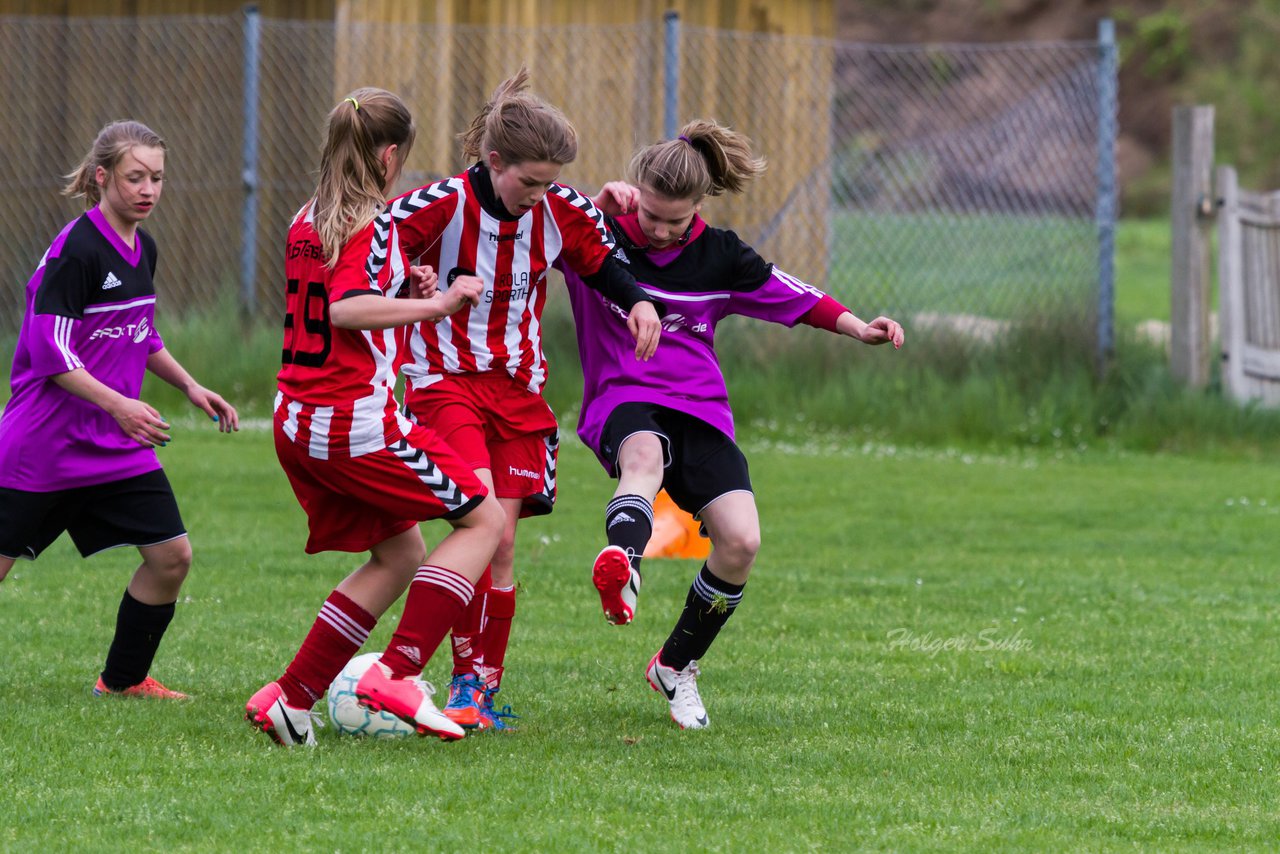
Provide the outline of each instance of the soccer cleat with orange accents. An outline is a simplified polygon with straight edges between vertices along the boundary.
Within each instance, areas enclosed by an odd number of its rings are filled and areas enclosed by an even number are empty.
[[[395,679],[391,677],[389,668],[380,662],[374,662],[366,671],[357,684],[355,694],[360,705],[374,712],[385,711],[414,726],[419,735],[434,735],[444,740],[455,740],[464,737],[465,731],[436,708],[431,699],[435,691],[432,685],[418,677]]]
[[[449,687],[449,700],[443,710],[443,714],[461,727],[469,729],[482,728],[485,721],[482,712],[485,691],[477,676],[471,673],[454,675]]]
[[[149,675],[141,683],[119,690],[110,690],[99,676],[93,690],[94,696],[103,696],[107,695],[164,699],[189,699],[187,694],[169,689]]]
[[[480,709],[481,713],[481,722],[478,727],[481,730],[492,730],[496,732],[516,732],[517,728],[513,722],[521,717],[513,712],[510,705],[506,705],[499,709],[495,708],[493,696],[497,693],[498,689],[485,689]]]
[[[284,700],[283,691],[277,682],[271,682],[259,689],[246,704],[245,720],[261,731],[278,744],[287,747],[298,745],[314,746],[315,742],[310,709],[299,709],[288,706]]]
[[[640,573],[632,567],[626,551],[618,546],[611,545],[604,548],[596,558],[593,567],[593,582],[599,593],[606,621],[614,625],[627,625],[634,619],[641,581]]]

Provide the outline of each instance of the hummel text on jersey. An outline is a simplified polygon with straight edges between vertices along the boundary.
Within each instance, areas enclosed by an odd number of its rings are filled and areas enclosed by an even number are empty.
[[[488,235],[489,242],[493,243],[511,241],[517,241],[523,238],[523,232],[516,232],[512,234],[503,235],[490,232]]]
[[[102,286],[102,290],[112,289],[120,286],[124,283],[119,278],[115,276],[113,272],[108,272]]]

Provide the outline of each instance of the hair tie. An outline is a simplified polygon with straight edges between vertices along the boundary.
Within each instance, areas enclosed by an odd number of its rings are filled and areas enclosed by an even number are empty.
[[[678,136],[678,139],[692,146],[693,144],[689,138],[682,134]]]
[[[359,104],[357,99],[353,97],[348,97],[343,100],[348,101],[353,104],[354,108],[358,113],[359,110]]]

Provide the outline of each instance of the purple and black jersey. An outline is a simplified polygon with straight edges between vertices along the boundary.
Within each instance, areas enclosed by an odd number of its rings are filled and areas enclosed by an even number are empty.
[[[793,327],[823,296],[821,291],[773,267],[730,231],[710,227],[695,218],[687,244],[653,252],[633,243],[616,221],[609,221],[618,244],[613,254],[634,276],[643,289],[664,309],[662,337],[655,356],[646,363],[635,359],[635,343],[625,323],[626,315],[621,308],[585,286],[571,270],[563,269],[577,328],[584,379],[583,399],[578,428],[580,438],[610,468],[600,453],[601,433],[609,415],[617,405],[630,402],[653,403],[692,415],[734,439],[734,426],[725,381],[714,350],[715,326],[728,315],[742,315]]]
[[[46,492],[98,484],[136,476],[162,467],[154,451],[131,440],[107,411],[60,388],[51,377],[80,368],[127,397],[138,399],[149,356],[164,347],[154,327],[156,245],[151,236],[139,228],[133,248],[124,243],[96,207],[69,223],[50,246],[27,285],[25,315],[15,351],[11,376],[12,395],[0,417],[0,486],[32,492]]]

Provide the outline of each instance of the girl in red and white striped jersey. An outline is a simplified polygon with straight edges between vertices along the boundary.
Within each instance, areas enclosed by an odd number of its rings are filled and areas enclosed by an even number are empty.
[[[402,100],[386,90],[366,88],[354,91],[331,111],[316,195],[299,211],[290,228],[286,247],[287,315],[274,425],[277,455],[310,524],[307,553],[329,550],[371,553],[369,558],[330,593],[303,644],[281,677],[260,689],[246,704],[246,719],[281,744],[314,743],[309,710],[368,637],[379,616],[409,588],[401,621],[386,651],[356,687],[360,701],[376,711],[384,709],[415,725],[419,733],[459,739],[465,733],[432,705],[430,686],[418,679],[424,665],[468,603],[502,533],[502,510],[485,486],[437,434],[402,417],[394,396],[399,330],[410,324],[441,319],[478,300],[482,283],[473,277],[460,277],[448,291],[435,292],[433,270],[407,267],[393,225],[373,222],[399,175],[414,137],[414,124]],[[447,519],[454,528],[427,556],[418,521]],[[427,299],[393,299],[408,276],[418,282]],[[370,242],[384,249],[378,275],[372,282],[367,271]]]
[[[656,348],[661,326],[654,305],[611,254],[614,244],[599,212],[588,197],[556,181],[563,165],[573,161],[577,153],[576,131],[560,111],[526,90],[528,73],[522,69],[498,88],[462,138],[464,156],[477,161],[462,174],[412,191],[393,201],[378,223],[396,225],[405,255],[440,270],[442,288],[451,288],[458,277],[477,275],[485,285],[478,301],[445,320],[418,324],[411,334],[406,402],[414,418],[445,436],[497,496],[506,513],[506,527],[491,567],[491,585],[453,632],[455,672],[447,714],[468,726],[492,726],[492,694],[499,688],[515,602],[514,545],[518,518],[550,512],[555,493],[556,419],[541,395],[547,368],[541,342],[548,269],[557,259],[626,311],[637,359],[648,359]],[[385,251],[375,245],[372,255],[376,264]]]

